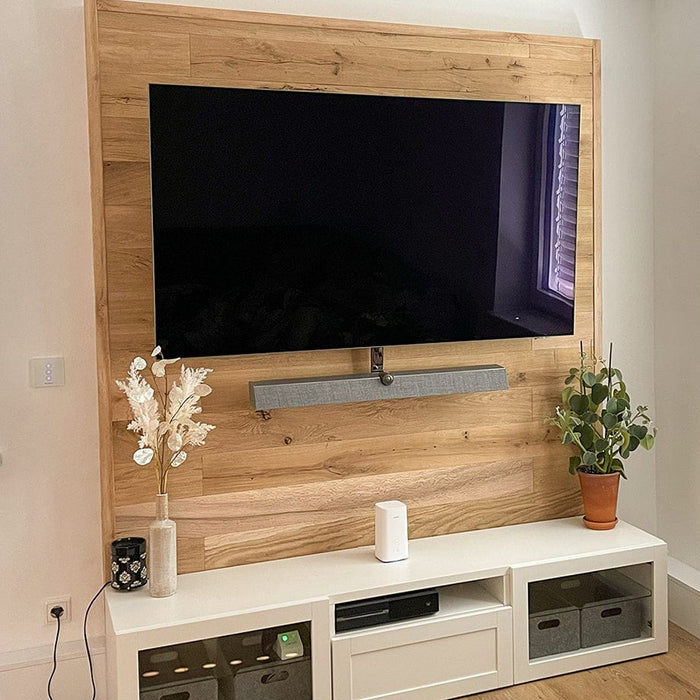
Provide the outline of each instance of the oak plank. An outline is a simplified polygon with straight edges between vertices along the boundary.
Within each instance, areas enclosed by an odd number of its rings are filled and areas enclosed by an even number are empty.
[[[352,31],[437,37],[468,37],[474,39],[489,41],[505,41],[515,43],[533,43],[590,46],[594,40],[577,37],[560,37],[545,35],[465,29],[450,27],[443,27],[342,19],[257,12],[212,8],[191,7],[120,0],[97,0],[96,4],[98,11],[113,12],[123,12],[135,15],[171,16],[180,19],[190,18],[211,21],[217,20],[251,22],[258,24],[298,27],[316,27],[328,30],[344,29]]]
[[[109,369],[109,314],[108,283],[106,271],[106,236],[103,209],[104,195],[102,141],[100,98],[101,87],[99,65],[99,49],[97,9],[94,0],[85,0],[83,10],[85,37],[87,96],[89,139],[93,260],[96,330],[96,360],[98,399],[98,427],[101,512],[100,519],[102,546],[102,568],[104,577],[110,577],[111,551],[109,544],[113,538],[115,525],[114,510],[114,490],[112,477],[111,408],[108,386],[111,380]]]
[[[270,528],[227,535],[216,535],[205,539],[206,565],[208,569],[288,556],[305,554],[372,544],[374,537],[373,513],[371,510],[362,515],[333,518],[323,525],[291,524],[280,530]],[[523,510],[523,495],[487,498],[465,504],[461,502],[438,505],[409,507],[409,539],[474,529],[527,522],[556,517],[568,517],[582,513],[579,491],[577,487],[566,491],[558,490],[544,494],[533,493],[526,499],[527,505]]]
[[[150,159],[150,140],[149,123],[146,118],[104,116],[102,124],[103,142],[103,157],[109,161],[139,161],[148,163]]]
[[[319,27],[273,23],[260,23],[257,15],[253,21],[242,19],[209,19],[155,14],[135,16],[131,13],[117,12],[105,12],[99,14],[101,26],[109,29],[167,34],[178,33],[272,42],[291,39],[305,43],[355,45],[375,49],[393,48],[429,52],[439,51],[470,54],[500,55],[515,58],[526,58],[532,55],[529,43],[503,39],[502,36],[475,38],[470,35],[441,37],[437,36],[426,36],[401,32],[373,32],[373,25],[365,31],[348,28],[337,28],[326,25]],[[567,52],[563,45],[559,54],[554,45],[550,54],[546,53],[547,45],[542,45],[541,55],[535,57],[586,61],[586,50],[590,65],[591,48],[581,47],[581,53]]]
[[[375,439],[384,436],[394,436],[398,440],[414,433],[453,429],[457,426],[467,429],[475,424],[497,425],[506,414],[514,424],[532,420],[532,397],[530,388],[505,391],[500,399],[495,399],[487,393],[479,394],[453,395],[450,401],[443,401],[444,397],[431,397],[317,407],[282,409],[270,412],[267,417],[251,410],[220,413],[204,408],[201,418],[217,428],[209,434],[205,446],[198,448],[202,453],[233,452],[297,445],[312,445],[329,442],[340,442],[358,437]],[[122,448],[115,444],[115,448],[123,459]],[[114,376],[120,377],[126,375],[125,371]]]
[[[150,167],[148,163],[138,162],[105,161],[103,169],[104,187],[104,200],[107,205],[126,206],[145,206],[150,207],[151,194],[150,187]],[[114,280],[113,275],[107,280],[110,287]]]
[[[186,76],[190,74],[189,40],[187,35],[177,34],[163,34],[133,31],[116,30],[100,27],[99,34],[99,48],[100,70],[103,74],[115,73],[146,74],[156,73],[164,75]]]
[[[279,529],[300,522],[322,524],[330,517],[366,510],[373,513],[373,504],[377,501],[399,498],[409,506],[419,503],[425,506],[456,502],[460,503],[513,493],[528,494],[532,493],[532,462],[528,459],[514,459],[495,463],[484,463],[441,469],[424,469],[397,473],[351,477],[340,480],[259,489],[254,499],[246,492],[186,498],[172,501],[170,505],[171,517],[177,521],[183,535],[192,537],[222,535],[239,530],[267,528],[274,524]],[[118,523],[142,524],[151,504],[130,504],[115,508]]]
[[[105,206],[104,210],[107,250],[111,252],[122,251],[147,251],[152,248],[152,234],[151,211],[149,206]]]
[[[564,60],[579,62],[585,62],[590,66],[592,63],[593,53],[593,49],[591,45],[584,46],[571,44],[566,45],[551,43],[544,44],[534,41],[529,44],[529,56],[532,58],[538,58]]]
[[[223,77],[262,80],[280,79],[282,75],[287,80],[353,86],[375,85],[413,88],[427,92],[435,89],[452,90],[458,93],[485,89],[507,92],[508,86],[518,85],[518,90],[527,94],[529,85],[560,90],[564,94],[574,86],[590,91],[592,79],[590,65],[572,63],[560,71],[555,60],[450,54],[392,49],[371,52],[362,47],[303,43],[290,41],[266,42],[225,37],[192,35],[191,40],[191,76],[207,80]]]
[[[488,461],[503,460],[521,456],[526,449],[528,456],[540,455],[559,450],[558,441],[546,440],[547,428],[542,424],[524,423],[448,430],[404,435],[400,440],[393,436],[327,442],[314,445],[295,445],[239,452],[234,463],[226,453],[205,453],[203,457],[203,487],[205,495],[242,491],[251,491],[272,486],[340,480],[349,477],[469,465]]]
[[[114,474],[115,492],[115,506],[126,505],[132,503],[148,504],[149,508],[154,506],[156,494],[158,490],[158,482],[153,470],[150,466],[140,466],[131,460],[115,464]],[[170,470],[168,477],[168,491],[172,499],[188,498],[203,495],[203,483],[202,460],[201,456],[195,453],[190,455],[186,462],[180,467]],[[128,433],[131,454],[138,448],[136,436],[132,433]]]
[[[687,698],[697,700],[700,683],[700,640],[671,622],[669,626],[669,649],[668,653],[541,680],[480,694],[465,696],[471,699],[476,698],[484,700],[517,700],[546,699],[587,700],[598,697],[619,700],[637,700],[641,698]]]

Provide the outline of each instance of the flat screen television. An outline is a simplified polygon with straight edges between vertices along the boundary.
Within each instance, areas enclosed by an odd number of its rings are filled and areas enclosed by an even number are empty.
[[[580,106],[302,91],[155,85],[150,85],[150,127],[156,336],[166,355],[187,357],[431,343],[573,334]]]

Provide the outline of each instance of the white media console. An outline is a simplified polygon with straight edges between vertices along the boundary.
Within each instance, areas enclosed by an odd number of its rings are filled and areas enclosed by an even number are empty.
[[[178,578],[178,591],[172,598],[150,599],[147,590],[120,592],[107,589],[106,604],[108,639],[108,684],[111,698],[135,700],[143,690],[138,652],[203,640],[216,644],[217,638],[265,629],[305,623],[310,630],[310,667],[314,700],[345,700],[365,698],[437,699],[455,697],[667,651],[667,613],[666,545],[659,539],[621,521],[614,530],[599,532],[586,529],[578,517],[410,540],[408,560],[386,563],[377,560],[371,546],[182,575]],[[642,621],[630,638],[531,657],[529,584],[603,571],[623,575],[648,593],[638,601]],[[440,610],[436,614],[342,633],[335,633],[335,604],[426,588],[438,589]],[[619,615],[620,607],[608,608],[596,624],[608,624],[605,615]]]

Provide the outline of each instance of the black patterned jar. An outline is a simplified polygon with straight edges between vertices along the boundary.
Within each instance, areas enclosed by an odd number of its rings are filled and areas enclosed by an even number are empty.
[[[146,539],[142,537],[128,537],[114,540],[111,545],[111,566],[112,576],[111,587],[118,590],[129,591],[140,587],[147,583],[146,550]]]

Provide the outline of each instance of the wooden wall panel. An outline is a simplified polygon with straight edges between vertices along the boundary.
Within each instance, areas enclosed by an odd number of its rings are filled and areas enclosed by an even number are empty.
[[[132,30],[122,31],[99,27],[100,61],[100,72],[104,74],[112,73],[146,75],[157,73],[168,76],[188,76],[190,72],[189,42],[187,34],[165,34]]]
[[[367,372],[367,350],[308,352],[194,360],[193,364],[211,367],[213,392],[203,403],[205,420],[218,426],[169,481],[172,515],[178,520],[180,571],[190,571],[370,543],[373,538],[373,503],[381,499],[400,498],[408,503],[411,538],[570,515],[581,512],[576,480],[568,476],[566,453],[544,420],[559,398],[562,373],[576,362],[579,340],[589,346],[598,342],[600,317],[599,264],[599,46],[592,40],[371,23],[104,0],[89,0],[86,12],[92,90],[90,105],[100,366],[103,504],[105,546],[115,536],[144,533],[154,510],[155,478],[149,469],[132,463],[136,437],[126,431],[129,407],[112,380],[125,376],[131,358],[151,352],[154,336],[149,159],[148,85],[161,83],[525,101],[568,101],[582,105],[575,327],[575,336],[386,348],[386,365],[393,371],[494,363],[505,366],[510,384],[508,391],[256,412],[249,405],[248,382],[254,380]]]

